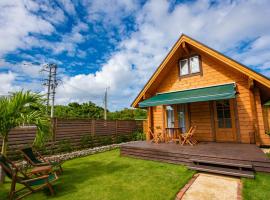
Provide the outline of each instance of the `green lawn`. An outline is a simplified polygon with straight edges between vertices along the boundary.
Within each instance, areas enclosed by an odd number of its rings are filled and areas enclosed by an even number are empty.
[[[264,173],[257,173],[255,179],[242,179],[243,183],[243,194],[244,200],[263,200],[270,199],[270,174]]]
[[[124,157],[119,157],[119,150],[114,150],[68,161],[64,163],[64,174],[60,178],[57,183],[54,184],[54,188],[57,194],[49,199],[62,200],[81,200],[79,199],[103,200],[107,199],[114,200],[140,200],[144,199],[151,200],[163,200],[174,199],[179,189],[185,185],[189,179],[193,176],[194,172],[189,170],[183,166],[143,160]],[[44,190],[28,197],[27,199],[43,200],[48,198],[48,190]],[[3,186],[0,186],[0,199],[6,199],[9,188],[9,183],[7,183]]]

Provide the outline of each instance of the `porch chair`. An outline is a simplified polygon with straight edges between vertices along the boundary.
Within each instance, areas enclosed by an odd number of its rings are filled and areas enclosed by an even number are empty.
[[[171,140],[176,143],[178,142],[180,144],[181,144],[184,138],[183,137],[179,130],[178,129],[175,135],[175,136],[176,137]]]
[[[198,143],[198,141],[194,138],[194,134],[196,130],[197,126],[191,126],[187,133],[182,134],[183,140],[181,144],[181,145],[188,144],[192,146]]]
[[[20,151],[23,155],[23,156],[27,162],[31,165],[35,167],[42,166],[51,165],[53,169],[60,172],[61,173],[63,173],[63,170],[61,164],[62,166],[63,162],[57,161],[51,162],[53,161],[46,160],[40,153],[36,152],[34,152],[32,147],[28,147],[26,148],[20,149]],[[36,156],[35,154],[36,153],[38,155]]]
[[[52,187],[51,183],[59,179],[56,173],[49,174],[36,177],[31,177],[27,175],[22,171],[18,169],[15,165],[4,156],[0,154],[0,164],[5,174],[12,180],[9,195],[9,200],[14,200],[14,199],[18,200],[23,198],[37,191],[47,187],[49,190],[51,195],[54,195],[55,193]],[[23,185],[24,187],[18,190],[16,190],[16,185],[17,183]]]
[[[149,132],[153,139],[150,141],[156,143],[157,145],[158,143],[163,141],[163,137],[162,132],[154,131],[153,132],[152,128],[149,128]]]

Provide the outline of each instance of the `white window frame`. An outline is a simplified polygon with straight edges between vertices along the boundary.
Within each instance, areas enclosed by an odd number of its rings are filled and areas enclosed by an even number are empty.
[[[191,75],[196,74],[197,74],[201,73],[202,69],[201,68],[200,57],[199,55],[195,55],[187,58],[181,59],[179,61],[179,76],[182,77]],[[191,72],[191,63],[190,65],[191,61],[190,63],[191,58],[193,58],[196,57],[198,58],[198,65],[199,65],[198,67],[199,71],[195,72]],[[187,61],[188,67],[188,73],[186,74],[182,74],[182,67],[181,62],[186,60]]]
[[[187,58],[185,59],[181,59],[179,62],[180,72],[180,76],[185,76],[190,74],[189,67],[189,59]],[[182,74],[182,66],[181,62],[184,61],[188,61],[186,62],[187,64],[187,71],[188,69],[187,74]]]

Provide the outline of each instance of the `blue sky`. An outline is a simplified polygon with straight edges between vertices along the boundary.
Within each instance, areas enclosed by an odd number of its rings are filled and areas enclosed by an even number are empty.
[[[42,1],[0,0],[0,95],[4,95],[11,91],[23,89],[29,89],[39,92],[45,92],[41,82],[45,75],[40,73],[41,66],[47,63],[57,63],[59,67],[59,76],[62,80],[57,92],[56,100],[58,104],[65,104],[72,101],[84,102],[90,100],[102,106],[102,98],[106,87],[109,87],[109,109],[114,110],[129,107],[131,102],[165,56],[182,32],[233,58],[266,76],[270,76],[270,25],[268,20],[270,16],[270,3],[266,0],[257,1],[253,0],[243,1],[215,1],[211,0],[189,1],[144,0],[139,1],[131,0],[58,0]]]

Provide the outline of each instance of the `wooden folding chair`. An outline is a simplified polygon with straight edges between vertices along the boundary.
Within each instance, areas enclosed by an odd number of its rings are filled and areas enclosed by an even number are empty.
[[[34,152],[31,146],[26,148],[20,149],[20,151],[23,155],[23,156],[27,162],[31,165],[35,167],[40,166],[45,166],[50,165],[52,166],[54,170],[58,171],[63,174],[62,163],[61,161],[56,161],[52,162],[47,160],[40,154],[38,152]],[[35,153],[38,155],[36,157]]]
[[[152,142],[153,142],[157,144],[158,144],[158,143],[163,141],[163,137],[162,132],[154,131],[150,128],[148,129],[150,130],[148,130],[150,134],[152,137],[151,143]]]
[[[13,200],[14,199],[18,200],[23,198],[33,193],[46,187],[48,187],[50,191],[51,195],[54,195],[55,193],[52,187],[51,183],[57,180],[58,178],[57,174],[55,173],[40,176],[36,177],[31,177],[27,175],[22,171],[18,169],[15,165],[4,156],[0,154],[0,164],[5,173],[12,181],[9,196],[9,200]],[[16,190],[16,184],[18,183],[24,186],[24,187],[18,190]]]
[[[187,133],[182,134],[183,140],[181,144],[184,145],[184,144],[188,144],[192,146],[198,143],[196,139],[194,138],[194,134],[196,130],[197,126],[191,126]]]
[[[174,130],[176,131],[175,138],[172,139],[173,142],[177,143],[177,141],[180,145],[182,143],[183,139],[182,134],[181,134],[179,129],[176,130],[178,131]]]

